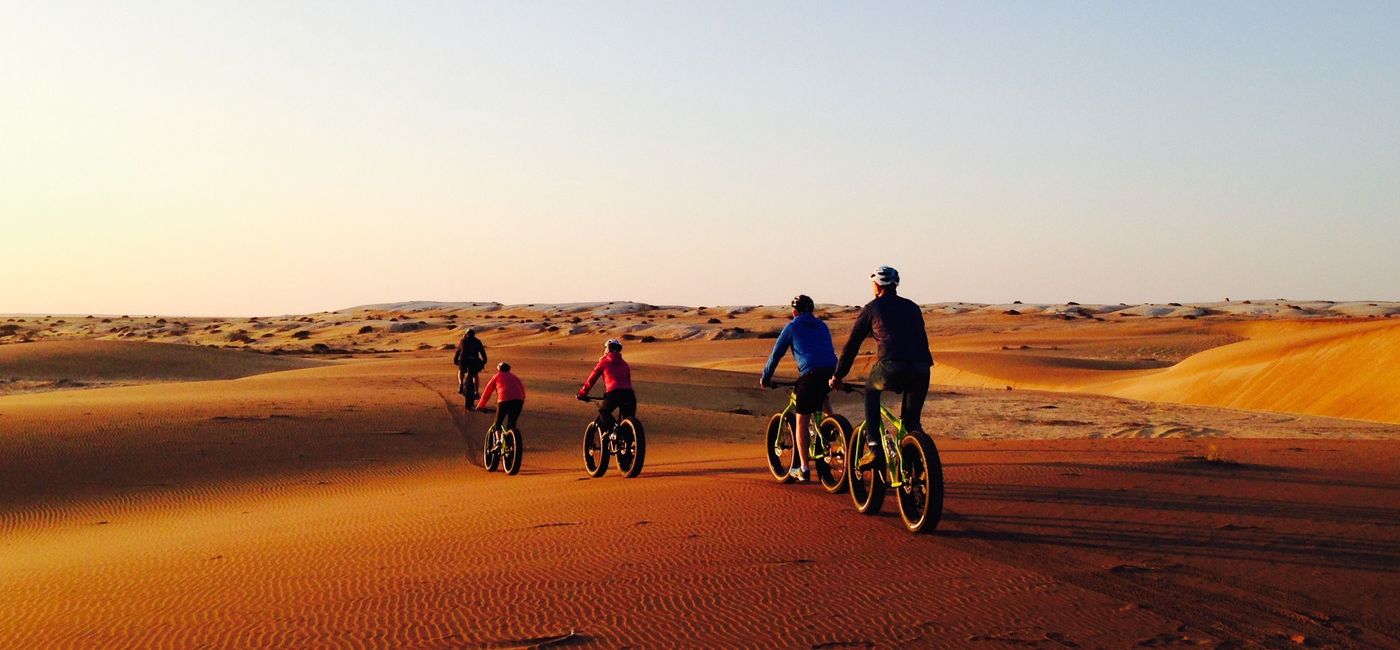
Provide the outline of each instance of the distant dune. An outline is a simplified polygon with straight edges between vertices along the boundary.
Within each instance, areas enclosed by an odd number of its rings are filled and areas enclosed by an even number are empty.
[[[1400,325],[1400,303],[1272,299],[1168,304],[1056,304],[947,302],[923,306],[937,362],[934,383],[999,389],[1008,387],[1098,393],[1156,401],[1182,402],[1400,422],[1396,382],[1386,382],[1380,374],[1400,362],[1392,332]],[[473,328],[498,351],[518,346],[593,351],[605,338],[618,337],[631,346],[628,354],[651,363],[756,372],[791,311],[785,306],[674,306],[625,301],[511,305],[492,301],[458,302],[408,301],[359,306],[315,314],[241,318],[10,316],[0,321],[0,344],[30,341],[28,346],[0,345],[0,392],[24,392],[120,382],[226,378],[295,367],[311,358],[380,356],[408,352],[446,356],[467,327]],[[820,303],[817,309],[841,344],[848,334],[858,307]],[[27,347],[79,341],[185,344],[155,347],[156,357],[134,352],[141,347]],[[859,375],[873,358],[863,355],[854,368]]]
[[[318,361],[196,346],[122,341],[105,341],[73,339],[0,346],[0,391],[5,391],[6,385],[41,387],[52,385],[56,387],[183,381],[231,379],[270,372],[321,365]]]

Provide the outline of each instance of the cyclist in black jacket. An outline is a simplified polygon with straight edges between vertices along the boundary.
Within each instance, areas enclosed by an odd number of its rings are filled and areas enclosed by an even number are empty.
[[[920,419],[929,386],[932,359],[921,309],[915,302],[897,295],[899,276],[897,270],[882,265],[871,274],[875,298],[861,310],[840,356],[837,368],[831,381],[832,388],[839,387],[850,370],[862,343],[870,335],[878,342],[878,359],[871,368],[865,393],[866,447],[858,462],[863,468],[877,462],[881,428],[880,407],[881,392],[887,390],[903,393],[901,420],[909,431],[922,431]]]
[[[453,363],[458,367],[459,385],[459,393],[475,395],[478,384],[477,375],[484,367],[487,361],[487,356],[484,345],[476,336],[474,329],[468,328],[459,343],[454,354]],[[467,383],[470,379],[470,389]],[[472,408],[470,403],[467,408]]]

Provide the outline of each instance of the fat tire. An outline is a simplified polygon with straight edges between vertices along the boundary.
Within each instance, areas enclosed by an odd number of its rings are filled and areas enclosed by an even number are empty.
[[[765,459],[771,474],[779,483],[791,483],[793,479],[788,472],[795,464],[795,417],[790,414],[785,419],[781,411],[772,415],[768,424],[765,437]]]
[[[493,437],[495,430],[494,426],[488,430],[483,441],[482,457],[483,467],[489,472],[494,472],[500,465],[501,457],[498,445],[495,444]]]
[[[641,473],[645,460],[646,443],[644,429],[640,421],[634,418],[625,418],[618,425],[619,439],[631,438],[631,453],[624,454],[620,451],[617,455],[618,470],[627,478],[634,478]],[[631,431],[625,437],[621,434],[624,430]]]
[[[902,461],[906,469],[905,483],[897,491],[901,518],[908,530],[916,534],[933,532],[938,526],[943,508],[944,492],[941,463],[934,441],[924,433],[916,432],[905,437],[900,444]]]
[[[518,474],[521,468],[524,448],[522,433],[517,429],[508,429],[503,434],[503,463],[506,474],[512,476]]]
[[[828,441],[825,458],[815,461],[818,477],[823,488],[827,493],[838,494],[848,489],[847,472],[847,457],[849,453],[849,442],[852,432],[852,425],[843,415],[833,414],[823,419],[818,427],[824,439]]]
[[[592,421],[585,428],[583,436],[583,453],[586,473],[593,478],[599,478],[605,475],[608,469],[609,461],[608,451],[603,447],[603,437],[601,428],[596,421]]]
[[[879,463],[863,471],[859,467],[858,463],[861,452],[855,451],[865,446],[863,433],[864,425],[859,429],[855,430],[847,441],[847,448],[852,451],[847,454],[847,478],[853,504],[858,512],[867,515],[874,515],[879,513],[882,507],[887,487],[886,480]],[[877,452],[883,456],[883,451]]]

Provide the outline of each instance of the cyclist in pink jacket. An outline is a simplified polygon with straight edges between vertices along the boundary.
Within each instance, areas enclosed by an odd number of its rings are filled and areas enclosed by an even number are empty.
[[[521,414],[526,393],[523,383],[511,370],[511,366],[506,361],[497,365],[498,372],[491,379],[483,390],[477,407],[478,411],[486,407],[492,394],[498,392],[498,400],[495,427],[501,427],[505,423],[505,429],[515,429],[518,418]]]
[[[612,411],[617,409],[621,418],[635,417],[637,402],[631,379],[629,364],[622,357],[622,343],[616,339],[609,339],[605,345],[605,353],[585,381],[577,396],[581,401],[585,398],[600,376],[604,379],[605,392],[599,407],[599,422],[605,432],[611,430],[615,423]]]

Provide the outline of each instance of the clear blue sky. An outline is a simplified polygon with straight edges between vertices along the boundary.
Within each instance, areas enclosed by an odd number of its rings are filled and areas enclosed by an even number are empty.
[[[894,264],[915,300],[1128,302],[1263,297],[1400,300],[1400,3],[1173,2],[1167,3],[674,3],[30,2],[0,8],[0,312],[283,314],[402,299],[540,302],[622,299],[685,304],[780,303],[802,291],[824,302],[862,303],[871,266]]]

